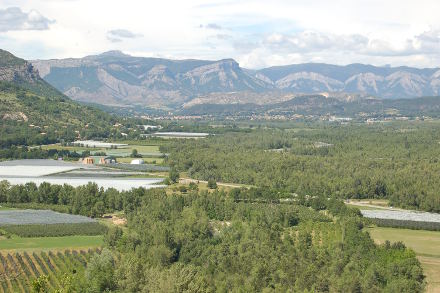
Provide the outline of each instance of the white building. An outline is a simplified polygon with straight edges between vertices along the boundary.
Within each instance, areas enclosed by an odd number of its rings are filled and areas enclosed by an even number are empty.
[[[131,162],[131,164],[136,164],[136,165],[140,164],[144,164],[144,160],[142,159],[133,159]]]

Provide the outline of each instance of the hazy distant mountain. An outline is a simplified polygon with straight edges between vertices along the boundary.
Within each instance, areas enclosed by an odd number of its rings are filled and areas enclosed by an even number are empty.
[[[179,107],[185,104],[210,103],[227,100],[231,103],[241,103],[242,99],[258,104],[268,101],[274,102],[268,95],[280,96],[279,102],[284,101],[287,94],[307,94],[328,93],[332,96],[352,93],[362,95],[396,99],[440,95],[440,68],[424,69],[405,67],[377,67],[369,65],[357,64],[342,66],[314,63],[272,67],[259,70],[242,69],[237,62],[231,59],[215,61],[195,60],[174,60],[155,58],[133,57],[117,51],[110,51],[103,54],[76,59],[46,60],[35,60],[33,64],[45,80],[67,95],[76,100],[112,105],[140,105],[152,107]]]
[[[251,76],[244,72],[234,60],[230,59],[216,61],[188,60],[179,61],[156,58],[149,58],[133,57],[117,51],[111,51],[104,54],[77,59],[50,60],[44,61],[33,61],[33,65],[37,68],[44,79],[69,96],[76,100],[107,104],[139,104],[151,106],[178,106],[198,95],[214,92],[249,91],[264,91],[268,86],[265,82]]]

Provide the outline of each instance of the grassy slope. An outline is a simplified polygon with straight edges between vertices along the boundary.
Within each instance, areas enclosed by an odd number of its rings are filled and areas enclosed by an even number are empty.
[[[377,243],[382,243],[387,240],[393,242],[402,241],[408,247],[409,247],[415,251],[427,277],[427,292],[440,292],[440,232],[436,231],[413,230],[381,227],[376,227],[372,228],[367,228],[371,236]]]

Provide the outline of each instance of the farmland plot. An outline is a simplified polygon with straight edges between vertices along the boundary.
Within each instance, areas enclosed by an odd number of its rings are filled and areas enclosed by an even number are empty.
[[[123,178],[124,176],[143,175],[138,172],[155,171],[168,171],[167,167],[146,164],[133,167],[135,165],[123,164],[105,165],[112,168],[108,168],[101,166],[88,165],[51,160],[16,160],[0,163],[0,181],[4,180],[8,181],[11,185],[17,185],[29,183],[34,183],[38,186],[44,182],[57,185],[62,185],[67,184],[76,187],[86,185],[90,182],[95,183],[100,187],[105,189],[112,188],[122,191],[142,187],[147,189],[151,188],[164,187],[157,185],[163,179],[149,178],[136,179],[132,178]],[[122,177],[115,179],[116,176]],[[69,174],[73,171],[72,175]]]
[[[47,275],[49,278],[49,289],[52,290],[58,289],[58,285],[61,284],[64,273],[71,273],[74,271],[78,274],[83,274],[89,260],[95,253],[101,253],[99,249],[87,250],[69,250],[54,252],[35,252],[31,253],[25,252],[0,252],[0,292],[31,292],[30,288],[33,280],[42,275]]]
[[[42,224],[64,224],[81,223],[85,223],[96,222],[96,220],[84,216],[76,215],[65,214],[52,211],[48,210],[2,210],[0,213],[0,226],[15,225]]]
[[[367,218],[380,219],[400,220],[420,222],[431,222],[440,223],[440,214],[424,212],[407,211],[397,210],[399,211],[383,210],[361,210],[362,215]]]

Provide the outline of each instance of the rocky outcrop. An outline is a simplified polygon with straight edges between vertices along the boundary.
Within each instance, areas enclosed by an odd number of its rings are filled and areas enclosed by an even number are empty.
[[[8,67],[1,67],[0,70],[0,81],[17,82],[28,82],[33,83],[39,79],[39,75],[37,70],[35,70],[32,64],[26,62],[25,64],[20,65],[16,65]]]

